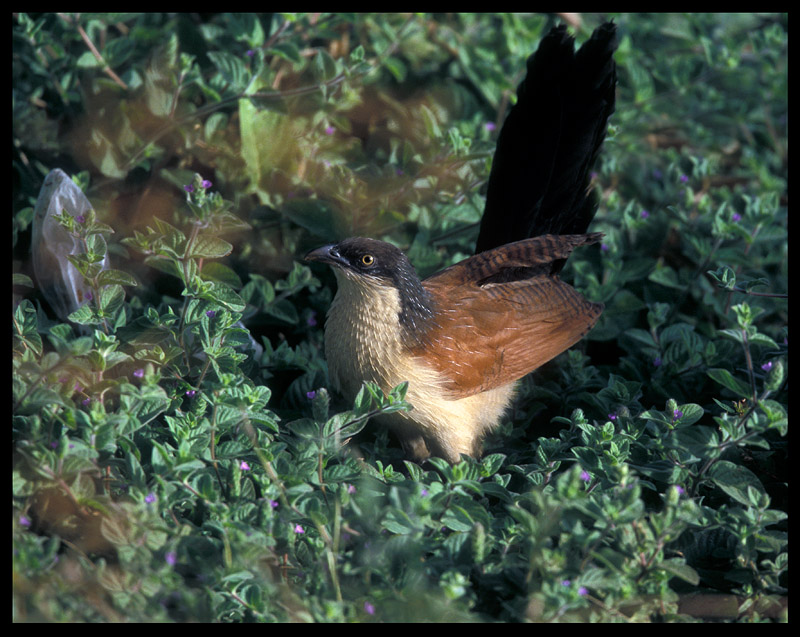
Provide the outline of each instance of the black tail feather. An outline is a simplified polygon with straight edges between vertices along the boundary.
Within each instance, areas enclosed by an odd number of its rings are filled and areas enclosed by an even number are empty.
[[[616,69],[613,54],[616,48],[616,26],[609,22],[600,26],[576,53],[573,38],[568,35],[564,25],[553,28],[541,42],[537,51],[528,59],[526,79],[518,87],[518,101],[511,110],[500,132],[488,186],[487,199],[476,248],[477,253],[515,241],[545,234],[581,234],[586,232],[597,208],[596,197],[589,195],[590,170],[599,153],[615,103]]]

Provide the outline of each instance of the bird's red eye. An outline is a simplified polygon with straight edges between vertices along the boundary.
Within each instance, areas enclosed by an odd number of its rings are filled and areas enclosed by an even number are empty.
[[[363,265],[368,266],[369,266],[373,265],[374,261],[374,257],[370,254],[366,254],[362,256],[361,261]]]

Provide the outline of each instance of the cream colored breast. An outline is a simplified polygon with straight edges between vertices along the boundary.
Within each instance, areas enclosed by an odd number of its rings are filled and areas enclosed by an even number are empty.
[[[398,320],[401,305],[398,291],[394,287],[382,285],[367,277],[356,277],[335,267],[338,289],[328,314],[325,330],[325,348],[331,383],[350,399],[356,395],[364,380],[370,380],[377,383],[386,391],[398,383],[409,379],[400,377],[402,336]]]

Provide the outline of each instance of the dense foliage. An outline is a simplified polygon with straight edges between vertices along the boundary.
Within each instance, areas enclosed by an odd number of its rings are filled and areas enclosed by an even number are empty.
[[[755,14],[617,15],[620,36],[618,105],[595,176],[602,204],[591,230],[606,233],[602,247],[575,252],[564,273],[589,298],[607,304],[599,324],[581,344],[523,380],[513,412],[486,442],[484,458],[410,464],[387,433],[368,423],[380,411],[407,409],[402,385],[388,397],[368,385],[352,406],[328,392],[321,327],[336,284],[329,272],[302,263],[305,250],[347,235],[374,236],[402,246],[423,276],[472,253],[496,132],[538,39],[562,17],[550,15],[290,14],[16,14],[13,26],[13,601],[16,621],[242,621],[657,620],[786,618],[787,577],[788,306],[787,302],[788,16]],[[30,255],[48,240],[32,231],[34,203],[45,176],[57,167],[73,177],[95,208],[90,214],[58,216],[65,237],[84,248],[68,258],[89,302],[66,318],[54,312],[65,292],[34,276]],[[570,15],[579,43],[605,17]]]

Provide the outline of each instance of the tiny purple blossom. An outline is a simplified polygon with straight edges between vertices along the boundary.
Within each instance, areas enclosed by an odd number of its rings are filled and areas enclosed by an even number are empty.
[[[254,57],[255,53],[255,51],[251,49],[246,51],[246,55],[249,57]]]
[[[197,392],[193,389],[192,389],[185,391],[185,395],[189,398],[194,398]]]
[[[398,168],[395,170],[395,174],[398,176],[402,176],[404,175],[404,171],[400,168]]]
[[[368,601],[364,601],[364,609],[367,614],[372,615],[375,613],[375,606]]]
[[[421,495],[424,497],[428,495],[428,490],[423,488],[421,491]]]
[[[588,591],[585,587],[581,586],[578,589],[578,594],[581,596],[586,596],[588,593]]]
[[[204,179],[203,181],[202,179],[201,185],[203,189],[207,189],[211,187],[214,184],[209,180]]]
[[[680,180],[682,183],[686,183],[689,181],[689,177],[687,175],[683,174],[680,176]]]
[[[328,125],[325,129],[325,134],[330,136],[334,134],[336,130],[334,126],[330,125]]]
[[[605,243],[601,243],[601,251],[604,252],[608,252],[610,249],[609,245]]]
[[[613,421],[617,419],[617,414],[614,412],[608,414],[608,418]]]
[[[316,392],[317,391],[313,390],[306,393],[306,397],[309,399],[314,399],[316,396]]]
[[[58,447],[58,441],[56,441],[54,440],[49,443],[50,448],[54,449]]]
[[[174,551],[170,551],[165,554],[165,561],[166,561],[168,565],[173,566],[176,564],[177,560],[177,555]]]
[[[591,474],[584,470],[582,470],[580,476],[581,480],[585,482],[590,482],[592,478],[591,479]]]
[[[684,489],[681,486],[677,485],[673,485],[673,486],[678,493],[679,495],[683,495],[686,493]]]
[[[642,219],[646,219],[650,216],[650,212],[647,210],[642,210],[640,214],[640,215]]]
[[[149,504],[155,502],[157,498],[155,494],[153,492],[149,492],[145,498],[145,502]]]
[[[356,488],[354,485],[350,484],[348,484],[347,489],[347,493],[349,494],[353,494],[356,492]]]
[[[684,416],[682,415],[684,415],[682,411],[678,409],[675,409],[673,413],[673,420],[678,420]]]
[[[251,468],[249,464],[245,461],[242,461],[240,464],[240,469],[243,471],[249,471]]]
[[[19,519],[19,524],[24,527],[28,527],[31,526],[31,520],[27,517],[23,515],[21,515]]]
[[[571,584],[571,580],[567,579],[563,580],[562,580],[561,584],[565,587],[569,587]]]
[[[773,361],[768,361],[768,362],[762,365],[761,364],[761,369],[766,372],[768,372],[772,369],[773,365]]]
[[[75,217],[75,221],[82,224],[83,223],[85,222],[85,216],[83,215],[78,215]]]
[[[142,368],[138,368],[140,369],[136,369],[133,373],[134,377],[138,378],[142,378],[144,375],[144,371],[146,371]]]
[[[733,213],[732,218],[733,221],[736,222],[740,221],[742,217],[741,216],[739,213]]]
[[[269,500],[269,503],[270,507],[274,509],[278,507],[279,505],[279,503],[277,501],[273,500]]]
[[[212,318],[216,315],[216,311],[212,310],[209,310],[205,313],[207,317]]]
[[[653,361],[653,366],[657,367],[661,366],[662,362],[662,360],[661,358],[657,356]]]
[[[187,193],[191,193],[194,192],[194,186],[191,184],[186,184],[188,185],[184,185],[183,188]]]
[[[485,123],[484,127],[486,131],[491,132],[495,130],[496,126],[495,122],[490,122]]]
[[[304,529],[300,524],[296,524],[294,531],[297,534],[303,534],[305,533]]]
[[[91,404],[91,399],[87,397],[82,401],[82,405],[85,406],[89,406],[90,402]]]

